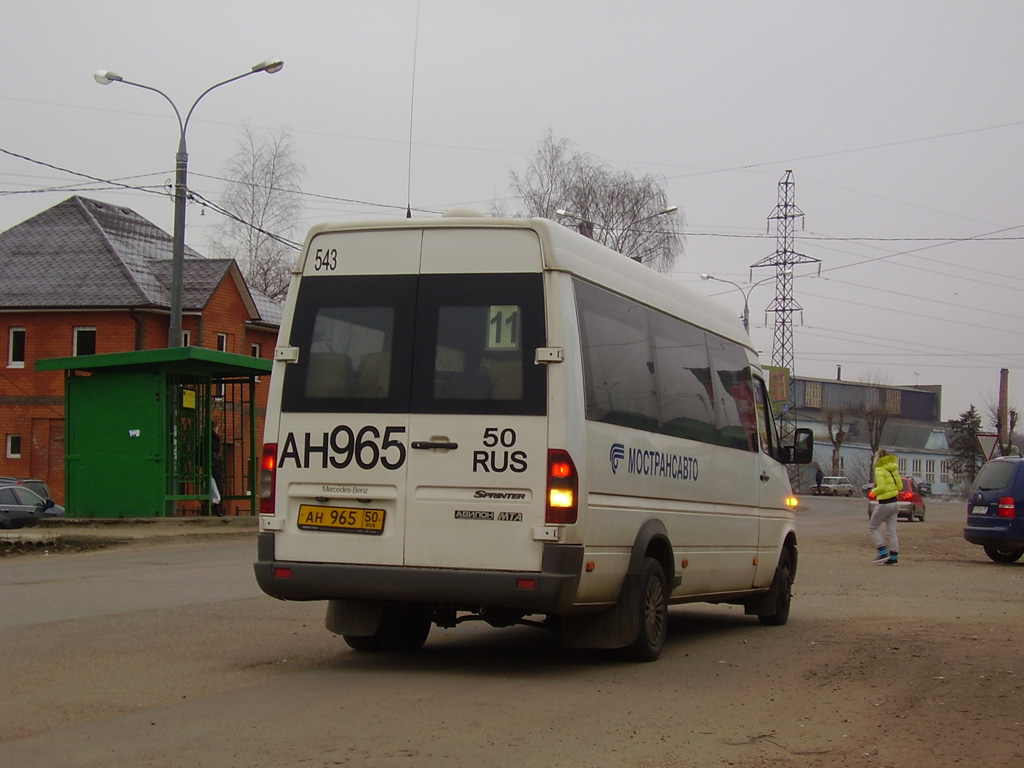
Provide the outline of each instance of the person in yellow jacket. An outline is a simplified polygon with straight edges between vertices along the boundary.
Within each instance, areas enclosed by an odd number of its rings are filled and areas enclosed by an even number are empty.
[[[875,487],[871,490],[878,503],[870,517],[869,532],[877,548],[877,554],[874,562],[878,564],[891,565],[898,565],[898,544],[897,531],[898,509],[898,496],[904,485],[898,471],[898,457],[885,449],[879,449],[875,457],[874,469]],[[879,529],[884,522],[886,530],[885,536]]]

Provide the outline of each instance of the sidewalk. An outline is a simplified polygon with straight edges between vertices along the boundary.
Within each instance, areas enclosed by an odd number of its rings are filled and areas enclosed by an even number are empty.
[[[0,556],[31,551],[81,551],[117,545],[139,543],[164,543],[176,540],[188,540],[239,537],[251,538],[255,544],[258,521],[256,516],[233,516],[229,517],[199,517],[100,519],[58,518],[42,520],[34,527],[0,531]]]

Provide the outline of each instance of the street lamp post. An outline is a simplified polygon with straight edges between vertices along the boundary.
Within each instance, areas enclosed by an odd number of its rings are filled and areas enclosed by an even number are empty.
[[[720,278],[710,274],[705,273],[700,276],[702,280],[708,281],[709,280],[730,284],[740,291],[743,296],[744,301],[743,312],[741,317],[744,329],[749,333],[749,297],[754,288],[769,281],[776,279],[776,275],[761,280],[749,286],[746,290],[738,284],[732,281]],[[792,277],[792,271],[788,270],[782,274]]]
[[[127,80],[112,71],[99,71],[94,74],[95,81],[102,85],[117,82],[155,92],[164,98],[171,106],[178,120],[180,136],[175,165],[174,212],[172,251],[172,283],[168,347],[179,347],[183,346],[182,317],[183,275],[187,186],[187,164],[186,133],[189,121],[196,106],[209,92],[219,87],[259,72],[274,74],[283,69],[284,63],[281,59],[270,59],[253,66],[250,71],[217,83],[205,90],[192,104],[183,120],[179,109],[166,93],[156,88]]]

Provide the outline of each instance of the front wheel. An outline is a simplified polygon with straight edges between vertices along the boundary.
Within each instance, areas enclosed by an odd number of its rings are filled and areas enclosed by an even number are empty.
[[[762,625],[780,626],[786,624],[789,616],[792,596],[792,586],[794,578],[793,561],[792,553],[789,547],[784,547],[775,574],[769,595],[764,604],[765,608],[758,612],[758,619]]]
[[[645,662],[655,661],[659,656],[664,646],[667,635],[668,613],[668,594],[667,581],[660,562],[648,556],[644,562],[640,583],[639,605],[640,635],[627,650],[628,656],[636,661]]]
[[[984,551],[993,562],[1008,564],[1013,563],[1019,560],[1024,554],[1024,548],[1017,548],[1005,546],[996,546],[984,545]]]

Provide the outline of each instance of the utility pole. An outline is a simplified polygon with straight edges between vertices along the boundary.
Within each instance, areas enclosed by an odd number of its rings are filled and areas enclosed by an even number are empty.
[[[803,219],[804,213],[795,205],[795,184],[792,171],[787,170],[778,185],[778,202],[768,218],[769,226],[775,221],[777,250],[771,255],[751,265],[751,269],[762,267],[775,267],[776,297],[766,310],[775,314],[774,332],[771,365],[787,370],[790,382],[794,374],[793,329],[793,313],[803,309],[793,297],[794,268],[801,264],[817,264],[820,275],[820,260],[795,252],[793,243],[796,218]],[[795,423],[790,412],[792,403],[786,402],[783,407],[780,422],[782,444],[791,444],[795,433]],[[791,464],[791,481],[797,486],[793,474],[797,470]]]

